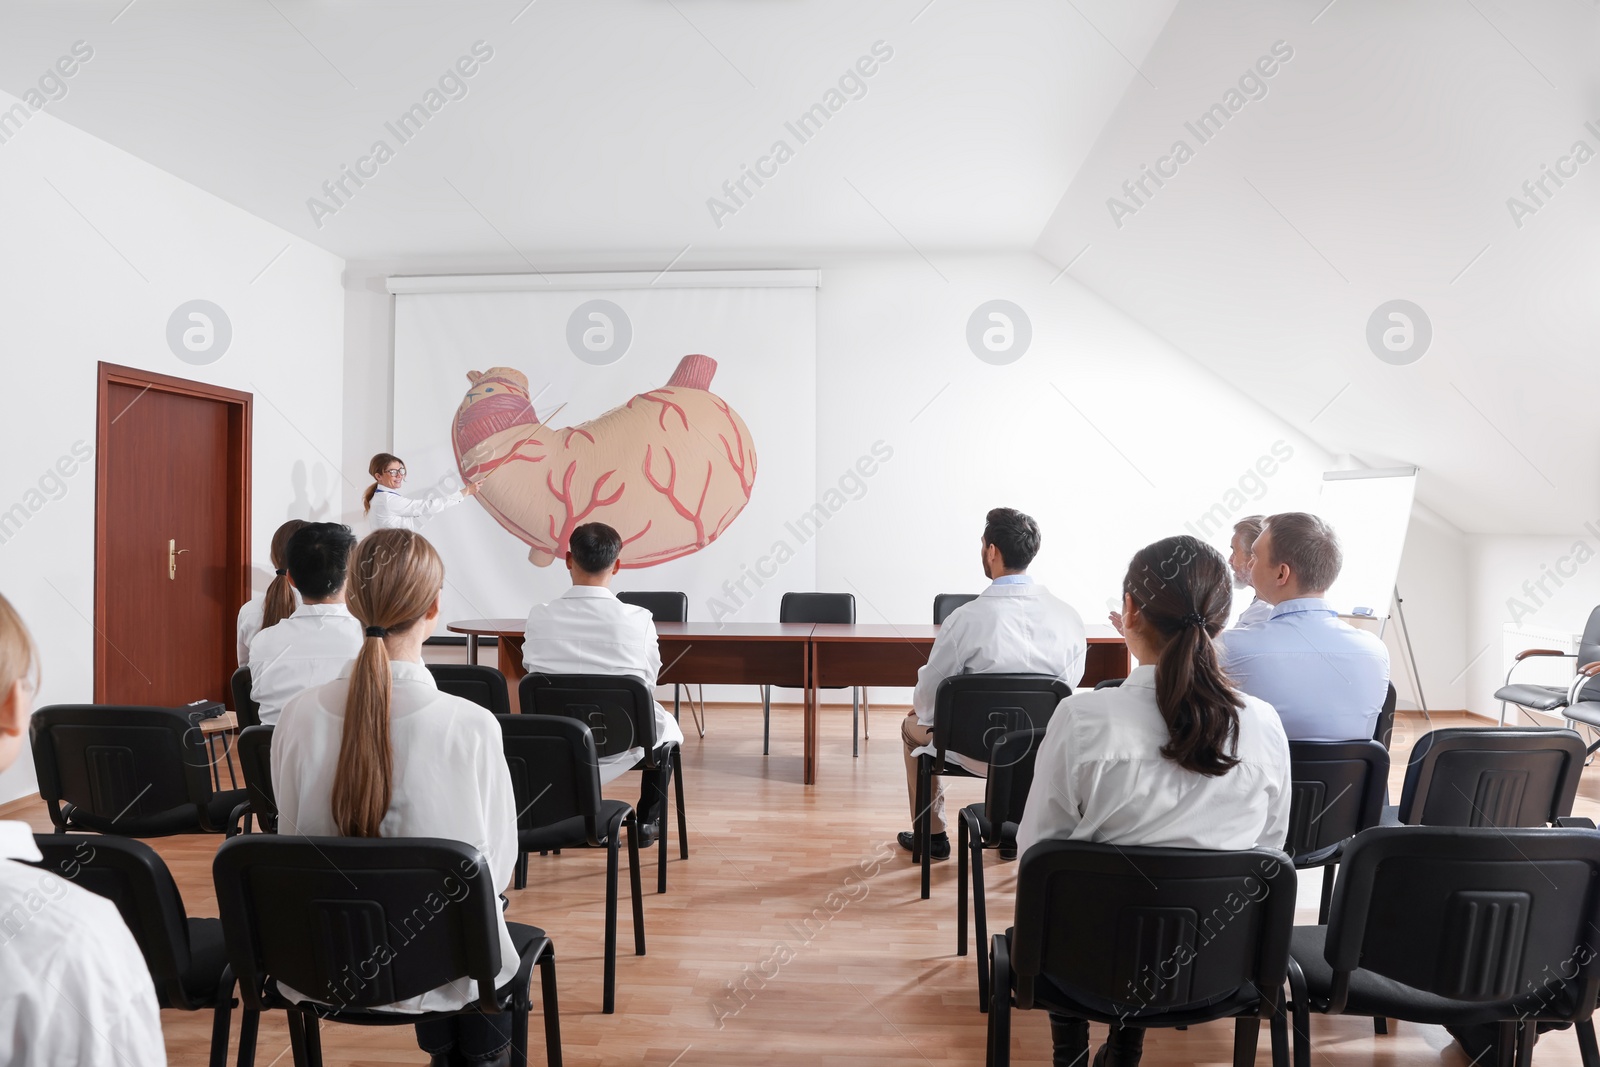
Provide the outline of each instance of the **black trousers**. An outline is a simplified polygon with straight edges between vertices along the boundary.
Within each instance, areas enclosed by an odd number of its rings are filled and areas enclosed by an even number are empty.
[[[1089,1025],[1086,1020],[1052,1013],[1050,1017],[1053,1042],[1053,1067],[1090,1067]],[[1137,1067],[1141,1059],[1144,1030],[1138,1027],[1128,1027],[1112,1024],[1107,1045],[1107,1055],[1102,1067]]]
[[[665,813],[668,787],[670,783],[670,765],[671,751],[670,746],[662,746],[655,751],[655,761],[658,765],[656,770],[641,770],[641,789],[636,811],[640,825],[646,825],[661,819]]]
[[[415,1026],[419,1048],[431,1055],[454,1055],[469,1062],[493,1060],[511,1044],[512,1020],[510,1012],[490,1014],[479,1011],[469,1011],[456,1016],[419,1022]]]

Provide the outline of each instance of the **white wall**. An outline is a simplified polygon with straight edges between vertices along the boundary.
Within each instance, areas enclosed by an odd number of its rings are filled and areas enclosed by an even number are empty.
[[[0,149],[0,201],[6,205],[6,237],[0,244],[0,298],[6,343],[0,374],[7,415],[0,423],[0,512],[22,502],[31,515],[0,544],[0,588],[28,622],[41,649],[43,674],[38,704],[92,701],[94,467],[85,463],[57,485],[46,472],[77,443],[95,446],[97,361],[107,361],[254,392],[253,558],[257,589],[265,586],[270,533],[289,516],[325,518],[337,515],[335,459],[343,420],[341,260],[44,113],[34,113]],[[217,362],[202,367],[179,361],[166,345],[166,323],[173,309],[192,298],[221,305],[233,325],[232,345]],[[0,778],[0,803],[37,789],[27,755]],[[0,93],[0,108],[14,100]]]
[[[856,589],[862,621],[927,622],[935,592],[982,589],[977,543],[987,509],[1014,506],[1039,519],[1045,543],[1032,572],[1092,623],[1105,621],[1132,553],[1149,542],[1192,526],[1219,547],[1226,546],[1234,520],[1249,513],[1312,507],[1331,457],[1179,352],[1085,290],[1031,254],[933,257],[948,283],[917,255],[839,265],[825,272],[819,300],[819,490],[880,438],[895,450],[864,496],[830,523],[818,565],[824,588]],[[965,328],[973,310],[988,299],[1010,299],[1032,322],[1033,344],[1019,360],[1003,367],[981,362],[968,347]]]
[[[1460,530],[1425,506],[1417,503],[1414,508],[1397,580],[1423,698],[1430,710],[1458,710],[1467,707],[1467,675],[1467,538]],[[1418,708],[1417,687],[1401,639],[1402,628],[1397,617],[1386,626],[1384,636],[1391,656],[1391,675],[1401,709]]]

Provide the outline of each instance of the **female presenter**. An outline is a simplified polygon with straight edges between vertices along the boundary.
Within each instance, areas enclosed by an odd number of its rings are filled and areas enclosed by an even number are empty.
[[[369,473],[376,481],[364,493],[364,508],[370,515],[373,529],[399,528],[415,531],[431,517],[477,493],[479,488],[478,483],[469,483],[461,489],[442,497],[431,496],[424,499],[407,498],[398,492],[407,474],[404,462],[392,454],[381,453],[373,457],[369,465]]]

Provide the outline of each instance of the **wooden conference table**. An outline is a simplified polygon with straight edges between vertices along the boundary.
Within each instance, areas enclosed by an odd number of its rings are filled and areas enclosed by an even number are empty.
[[[803,782],[815,783],[818,742],[818,689],[863,686],[914,687],[918,669],[925,664],[940,627],[926,624],[656,623],[662,665],[657,684],[704,684],[769,685],[803,690]],[[501,645],[500,664],[514,695],[525,672],[522,668],[525,619],[484,619],[449,622],[447,630],[468,636],[468,662],[477,664],[479,638],[496,637]],[[1085,672],[1079,687],[1088,688],[1105,679],[1126,677],[1131,665],[1124,639],[1102,626],[1089,635]]]

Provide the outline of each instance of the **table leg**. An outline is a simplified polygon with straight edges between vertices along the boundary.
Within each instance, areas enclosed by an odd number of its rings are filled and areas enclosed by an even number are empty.
[[[467,662],[471,665],[477,665],[479,662],[479,650],[478,637],[475,633],[466,635],[467,645]]]
[[[815,684],[817,674],[816,667],[819,645],[808,641],[804,677],[803,781],[805,785],[815,785],[818,744],[818,694]]]
[[[502,635],[498,642],[498,658],[500,671],[506,678],[512,694],[514,707],[516,705],[518,688],[521,680],[526,674],[523,664],[524,634]]]

